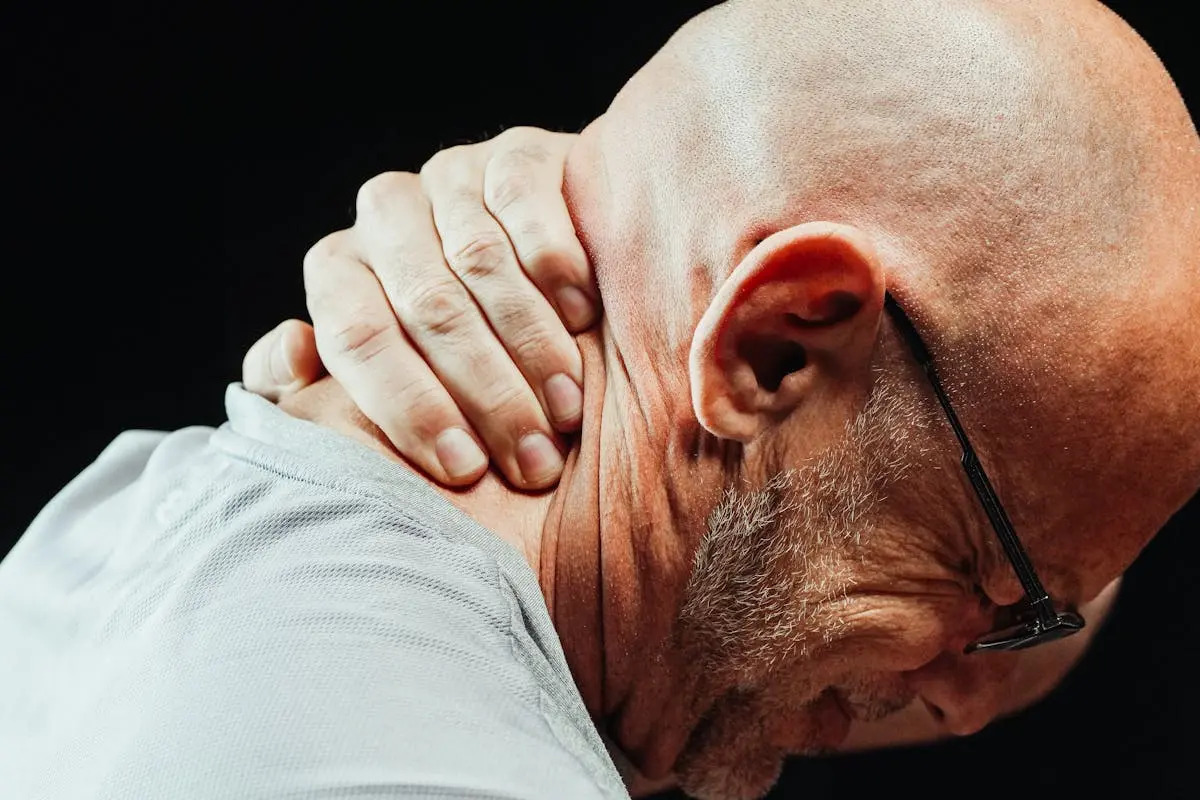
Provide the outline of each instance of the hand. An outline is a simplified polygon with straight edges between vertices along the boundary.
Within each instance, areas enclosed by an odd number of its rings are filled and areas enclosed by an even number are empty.
[[[575,136],[516,127],[485,143],[452,148],[435,155],[419,173],[386,173],[369,180],[358,192],[356,225],[323,238],[306,255],[304,273],[309,308],[316,330],[292,320],[263,337],[248,353],[242,369],[246,388],[275,400],[317,379],[322,361],[367,417],[382,429],[400,453],[441,484],[467,486],[485,474],[489,453],[507,479],[519,488],[536,489],[553,485],[561,473],[562,461],[557,433],[576,429],[580,421],[582,365],[570,333],[589,327],[599,317],[599,303],[588,263],[562,198],[563,164]]]

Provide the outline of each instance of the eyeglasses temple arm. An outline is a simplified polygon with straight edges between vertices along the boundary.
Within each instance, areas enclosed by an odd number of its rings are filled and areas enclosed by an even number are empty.
[[[978,497],[1023,588],[1040,619],[1048,625],[1057,619],[1057,614],[1028,557],[1020,543],[1010,522],[950,402],[935,367],[930,353],[907,316],[889,294],[885,300],[920,365],[925,372],[960,445],[962,452],[962,464]]]

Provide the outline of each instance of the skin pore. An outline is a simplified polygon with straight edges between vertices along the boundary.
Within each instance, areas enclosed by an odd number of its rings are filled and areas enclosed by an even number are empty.
[[[958,451],[918,370],[881,309],[885,289],[897,296],[929,344],[962,419],[1052,597],[1076,606],[1098,596],[1200,483],[1200,261],[1200,146],[1174,86],[1146,46],[1112,14],[1091,2],[749,2],[724,5],[693,20],[622,90],[605,116],[586,130],[568,159],[564,191],[605,302],[602,327],[578,338],[585,370],[583,426],[556,491],[534,497],[510,491],[497,477],[446,497],[525,553],[536,573],[588,710],[643,773],[653,778],[675,771],[685,789],[700,798],[756,797],[770,789],[785,754],[835,748],[854,720],[884,716],[918,696],[937,707],[947,730],[968,733],[1006,709],[1004,692],[1022,663],[1018,654],[962,657],[962,646],[991,627],[996,607],[1016,602],[1020,591],[958,466]],[[398,457],[332,380],[296,394],[284,407]]]

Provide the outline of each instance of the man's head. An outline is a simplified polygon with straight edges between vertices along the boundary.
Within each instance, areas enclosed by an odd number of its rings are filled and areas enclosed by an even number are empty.
[[[1020,588],[958,463],[958,448],[916,363],[882,308],[885,291],[897,297],[928,344],[959,414],[1049,592],[1062,605],[1086,602],[1116,577],[1200,483],[1200,143],[1171,81],[1146,45],[1115,16],[1093,3],[747,0],[722,6],[692,21],[627,85],[570,156],[565,186],[607,308],[606,332],[628,387],[615,413],[635,419],[640,459],[666,486],[675,529],[655,532],[639,565],[640,592],[668,598],[672,614],[664,625],[643,623],[639,641],[653,664],[611,712],[616,737],[651,773],[676,765],[686,788],[710,796],[753,796],[771,785],[781,753],[832,746],[852,713],[879,715],[918,694],[940,707],[955,687],[999,678],[1011,664],[1009,656],[960,656],[963,645],[993,627],[997,609],[1020,599]],[[942,708],[951,731],[976,729],[996,712],[983,701]],[[666,569],[667,553],[688,553],[686,570]]]

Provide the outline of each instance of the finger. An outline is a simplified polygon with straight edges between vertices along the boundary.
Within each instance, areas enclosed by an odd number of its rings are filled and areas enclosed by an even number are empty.
[[[539,399],[501,345],[469,293],[445,263],[428,204],[416,176],[401,174],[385,183],[364,185],[365,199],[360,191],[359,215],[356,227],[363,254],[381,283],[402,327],[485,443],[497,466],[516,486],[533,489],[549,486],[561,475],[562,457],[551,427],[540,407]]]
[[[528,128],[512,128],[496,138],[485,170],[483,191],[486,207],[507,233],[520,264],[545,297],[549,298],[570,330],[577,332],[585,329],[598,320],[600,305],[590,265],[570,217],[563,195],[563,171],[567,152],[576,136]]]
[[[316,346],[313,328],[300,320],[291,319],[285,321],[259,339],[248,351],[243,362],[243,384],[247,390],[274,402],[313,383],[322,374],[322,366]]]
[[[315,248],[305,260],[305,281],[310,313],[315,322],[317,347],[327,366],[364,414],[377,425],[402,455],[440,484],[463,487],[477,481],[486,471],[488,461],[466,419],[426,363],[403,334],[383,295],[383,291],[371,270],[351,257]]]
[[[582,365],[577,346],[545,298],[522,270],[503,228],[484,207],[478,167],[461,159],[440,164],[434,159],[422,182],[432,208],[446,261],[467,287],[508,353],[534,391],[542,408],[560,430],[572,430],[578,426],[582,407]]]
[[[280,353],[282,363],[294,378],[295,384],[289,391],[295,391],[312,384],[324,374],[324,366],[320,358],[313,327],[305,322],[295,319],[286,321],[279,326],[282,330]]]

